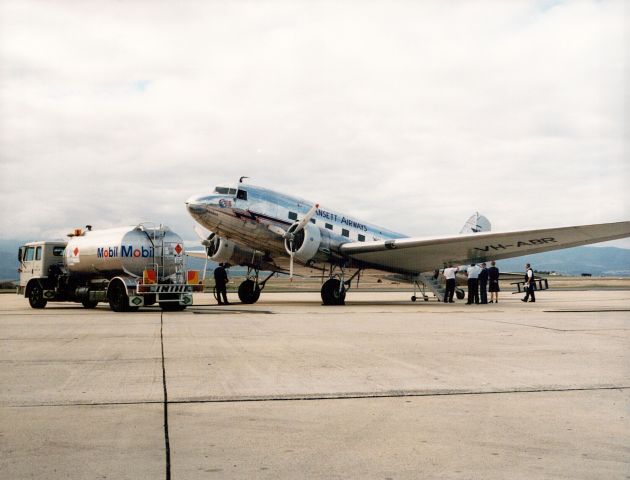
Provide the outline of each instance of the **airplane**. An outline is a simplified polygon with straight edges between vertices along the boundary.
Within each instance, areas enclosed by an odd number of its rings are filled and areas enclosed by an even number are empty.
[[[247,278],[239,285],[238,296],[242,303],[252,304],[257,301],[268,280],[276,273],[288,274],[292,278],[295,270],[316,269],[326,279],[321,288],[321,297],[324,305],[343,305],[354,278],[367,270],[376,270],[385,272],[424,291],[435,271],[450,265],[467,265],[618,239],[630,236],[630,221],[506,232],[491,232],[488,219],[478,214],[470,218],[459,234],[442,236],[412,237],[386,229],[297,197],[243,182],[243,176],[236,185],[218,185],[211,193],[189,197],[185,207],[196,222],[212,233],[200,240],[206,251],[188,252],[188,255],[248,268]],[[271,272],[263,281],[259,277],[260,272]]]

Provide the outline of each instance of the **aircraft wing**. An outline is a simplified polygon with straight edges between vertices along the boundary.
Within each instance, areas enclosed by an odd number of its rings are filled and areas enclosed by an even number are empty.
[[[508,258],[612,240],[630,236],[630,221],[613,223],[586,225],[525,231],[476,233],[441,237],[407,238],[369,242],[354,242],[345,244],[340,247],[341,253],[366,266],[404,273],[417,273],[441,268],[446,264],[461,265]]]

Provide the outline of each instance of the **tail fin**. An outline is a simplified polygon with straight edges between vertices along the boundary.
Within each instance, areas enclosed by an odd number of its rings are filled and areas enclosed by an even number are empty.
[[[477,212],[469,218],[461,229],[460,234],[471,233],[487,232],[491,231],[491,224],[489,220],[484,216]]]

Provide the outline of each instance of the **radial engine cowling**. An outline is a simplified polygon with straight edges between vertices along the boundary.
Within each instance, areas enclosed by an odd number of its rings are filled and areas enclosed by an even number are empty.
[[[301,263],[306,263],[315,257],[319,249],[322,242],[321,232],[319,228],[311,223],[307,223],[304,228],[295,233],[291,242],[290,237],[285,239],[285,249],[290,256],[293,251],[294,258],[298,259]],[[299,224],[296,222],[291,226],[287,232],[287,234],[292,234]]]
[[[251,264],[254,253],[253,249],[236,244],[234,241],[220,237],[213,233],[208,238],[206,245],[206,252],[210,260],[219,263],[229,263],[233,265]]]

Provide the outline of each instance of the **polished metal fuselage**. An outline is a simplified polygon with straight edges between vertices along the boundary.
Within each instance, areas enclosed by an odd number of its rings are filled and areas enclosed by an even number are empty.
[[[200,224],[221,237],[227,238],[257,250],[273,260],[280,269],[286,268],[289,257],[284,244],[284,238],[278,233],[280,228],[286,231],[297,219],[303,218],[315,203],[258,186],[241,184],[238,191],[247,192],[236,195],[214,193],[191,197],[186,203],[187,208],[192,217]],[[342,263],[346,261],[339,253],[339,246],[347,242],[368,241],[401,238],[406,236],[381,227],[360,221],[354,217],[346,215],[321,206],[316,212],[312,222],[322,231],[322,244],[319,249],[330,254],[329,263]],[[308,266],[317,266],[310,261]]]

